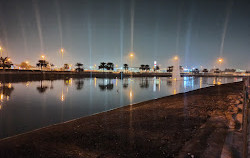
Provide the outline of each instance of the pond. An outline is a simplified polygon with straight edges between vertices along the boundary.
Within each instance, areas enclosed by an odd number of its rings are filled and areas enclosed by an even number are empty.
[[[30,131],[36,129],[51,125],[102,112],[121,107],[127,105],[162,97],[215,85],[213,84],[220,84],[240,81],[243,79],[241,78],[196,77],[185,77],[178,81],[174,81],[167,77],[155,78],[134,78],[114,79],[90,78],[59,80],[30,81],[18,83],[0,83],[0,139]]]

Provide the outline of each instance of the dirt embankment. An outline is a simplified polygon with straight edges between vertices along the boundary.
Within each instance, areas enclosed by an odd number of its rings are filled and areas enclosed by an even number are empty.
[[[229,128],[233,128],[237,126],[237,120],[233,124],[230,111],[236,110],[231,107],[232,100],[227,96],[238,95],[242,92],[242,83],[239,82],[200,89],[186,93],[179,94],[128,106],[110,111],[87,117],[82,118],[61,124],[48,127],[11,138],[0,140],[0,157],[82,157],[86,158],[103,157],[126,157],[130,158],[135,157],[141,157],[145,158],[150,157],[202,157],[220,157]]]

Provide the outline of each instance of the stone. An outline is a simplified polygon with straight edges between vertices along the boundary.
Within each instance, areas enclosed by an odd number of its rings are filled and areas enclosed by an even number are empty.
[[[238,108],[237,107],[233,107],[233,111],[234,113],[238,113]]]
[[[234,121],[230,121],[228,126],[230,129],[234,129],[235,127],[235,122]]]
[[[240,104],[240,100],[235,100],[235,104]]]
[[[239,104],[237,107],[242,110],[243,110],[243,104]]]
[[[240,98],[239,100],[242,104],[243,102],[243,98]]]
[[[236,115],[236,120],[240,123],[242,124],[243,116],[241,113]]]
[[[231,100],[234,99],[238,98],[237,97],[237,95],[228,95],[227,98]]]

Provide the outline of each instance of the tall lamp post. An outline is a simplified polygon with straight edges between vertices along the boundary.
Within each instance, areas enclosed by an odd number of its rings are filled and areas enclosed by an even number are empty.
[[[130,56],[130,61],[131,73],[132,71],[132,58],[134,57],[134,53],[132,51],[129,56]]]
[[[2,58],[2,47],[0,45],[0,50],[1,56]]]
[[[62,66],[63,64],[63,59],[64,49],[62,47],[60,51],[62,60]]]
[[[218,62],[220,66],[221,69],[221,64],[223,63],[223,59],[222,58],[218,58]]]
[[[222,69],[221,66],[223,62],[223,59],[222,58],[218,58],[218,61],[220,69]]]

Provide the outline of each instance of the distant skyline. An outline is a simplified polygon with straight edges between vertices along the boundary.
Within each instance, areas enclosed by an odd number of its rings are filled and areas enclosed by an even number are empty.
[[[112,62],[120,66],[126,63],[130,65],[129,52],[134,51],[134,57],[132,61],[132,66],[138,66],[141,64],[149,64],[152,68],[154,60],[163,67],[171,66],[171,59],[176,55],[180,56],[180,65],[200,68],[200,66],[207,68],[219,67],[216,62],[219,57],[223,57],[224,61],[220,68],[238,68],[250,70],[250,1],[246,0],[166,0],[75,0],[71,1],[67,0],[2,0],[0,3],[0,46],[3,47],[3,54],[11,57],[13,63],[19,64],[23,61],[30,61],[31,65],[35,65],[41,55],[45,55],[48,61],[58,66],[62,66],[62,60],[60,54],[60,49],[65,48],[63,63],[74,64],[78,62],[83,63],[86,69],[90,66],[97,65],[101,62]]]

